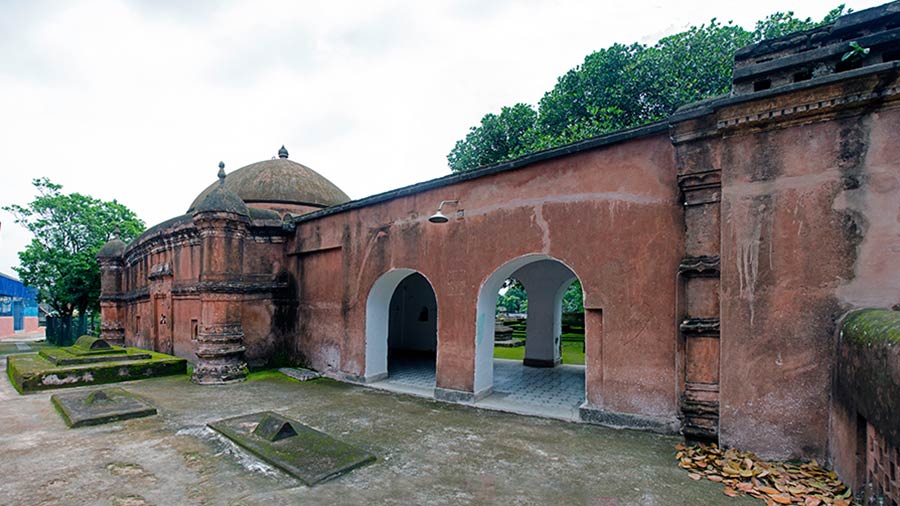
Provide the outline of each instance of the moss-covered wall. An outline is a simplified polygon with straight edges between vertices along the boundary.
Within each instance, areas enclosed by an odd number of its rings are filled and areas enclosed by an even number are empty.
[[[895,446],[900,446],[900,311],[877,309],[865,309],[851,312],[844,318],[840,333],[839,348],[835,379],[835,400],[851,413],[856,412],[874,426],[879,433]]]

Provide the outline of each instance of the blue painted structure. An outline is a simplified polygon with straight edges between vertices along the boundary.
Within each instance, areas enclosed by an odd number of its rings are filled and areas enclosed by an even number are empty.
[[[13,321],[13,331],[25,330],[24,321],[26,317],[38,317],[37,290],[26,286],[16,278],[0,273],[0,318],[8,317],[12,317]]]

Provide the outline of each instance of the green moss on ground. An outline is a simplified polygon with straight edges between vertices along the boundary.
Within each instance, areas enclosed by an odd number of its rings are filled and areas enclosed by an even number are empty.
[[[869,345],[883,343],[894,345],[900,343],[900,311],[881,309],[863,309],[850,313],[844,320],[841,330],[842,336],[847,340],[858,344]]]
[[[275,369],[266,369],[251,372],[246,376],[246,381],[250,382],[252,381],[269,380],[290,381],[299,383],[299,381],[284,374]]]

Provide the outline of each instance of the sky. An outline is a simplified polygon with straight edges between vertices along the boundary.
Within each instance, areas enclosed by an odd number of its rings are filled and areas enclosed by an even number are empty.
[[[355,199],[448,174],[447,153],[484,114],[518,102],[536,103],[563,73],[581,63],[586,55],[617,42],[651,44],[662,37],[715,18],[751,28],[757,20],[777,11],[792,10],[799,16],[820,19],[841,0],[753,1],[562,0],[332,1],[89,0],[82,1],[0,0],[0,205],[25,204],[34,197],[32,178],[46,177],[70,191],[125,204],[150,226],[185,212],[193,198],[215,179],[220,159],[229,171],[272,157],[283,143],[294,161],[310,166]],[[11,273],[31,235],[7,213],[0,210],[0,272]],[[877,0],[846,0],[847,7],[859,10],[884,3]]]

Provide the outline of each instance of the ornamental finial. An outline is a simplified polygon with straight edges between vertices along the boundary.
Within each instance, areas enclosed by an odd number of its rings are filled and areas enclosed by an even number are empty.
[[[220,185],[224,185],[225,181],[226,174],[224,170],[225,164],[221,160],[218,166],[219,167],[218,176]]]
[[[288,150],[284,147],[286,146],[282,145],[278,152],[278,157],[282,159],[287,159],[289,155]]]

